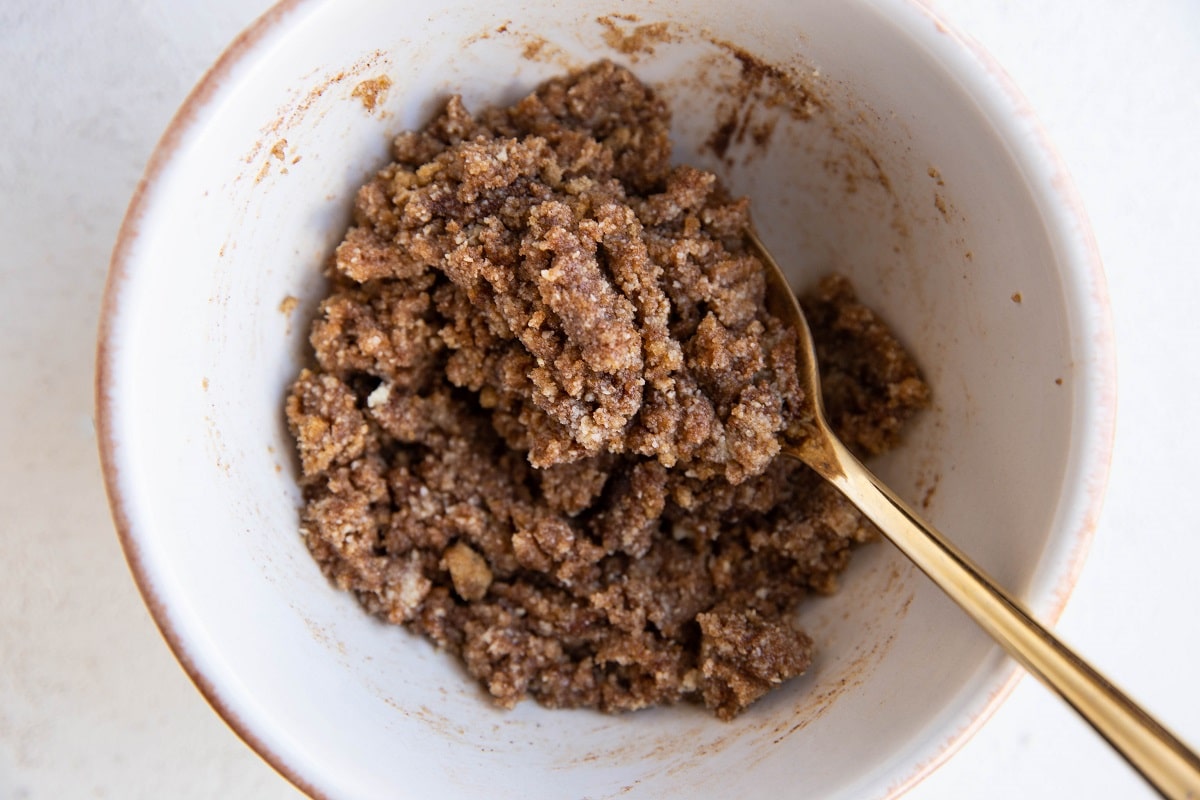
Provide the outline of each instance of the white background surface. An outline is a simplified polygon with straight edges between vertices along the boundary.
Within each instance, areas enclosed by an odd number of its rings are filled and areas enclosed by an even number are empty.
[[[92,416],[94,334],[109,253],[126,205],[156,140],[185,95],[230,40],[268,6],[267,0],[75,0],[1,0],[0,5],[0,465],[0,798],[296,798],[299,794],[238,740],[195,691],[162,642],[129,576],[109,517],[96,456]],[[1193,351],[1200,343],[1200,192],[1200,5],[1192,0],[1070,2],[937,0],[932,6],[991,51],[1030,99],[1077,181],[1097,233],[1113,296],[1120,375],[1118,430],[1108,498],[1091,556],[1057,630],[1191,743],[1200,743],[1200,516],[1194,467],[1200,447],[1200,358]],[[908,798],[1137,798],[1153,796],[1086,726],[1032,679],[1025,679],[987,727]]]

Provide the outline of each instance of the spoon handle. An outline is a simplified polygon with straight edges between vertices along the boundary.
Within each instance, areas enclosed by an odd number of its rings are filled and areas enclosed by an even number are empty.
[[[1200,758],[1145,711],[1030,616],[1021,605],[935,529],[898,498],[836,439],[830,436],[834,459],[818,470],[852,501],[886,536],[997,641],[1007,652],[1074,708],[1165,798],[1200,800]]]

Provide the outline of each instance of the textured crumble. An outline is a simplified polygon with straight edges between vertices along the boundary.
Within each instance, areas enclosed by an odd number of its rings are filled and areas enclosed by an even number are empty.
[[[812,641],[791,624],[792,611],[808,594],[833,592],[855,545],[874,536],[858,512],[803,466],[775,455],[800,403],[793,334],[765,311],[763,268],[743,244],[747,201],[730,197],[711,173],[669,165],[668,112],[657,96],[622,68],[603,62],[547,84],[509,108],[488,108],[473,117],[454,96],[428,126],[395,139],[392,162],[358,192],[353,223],[335,254],[332,285],[311,329],[316,364],[299,375],[286,402],[287,418],[299,452],[305,501],[301,524],[309,549],[326,574],[373,613],[419,632],[457,656],[503,707],[530,695],[543,705],[620,711],[690,699],[728,719],[811,663]],[[827,401],[835,426],[851,445],[868,455],[889,447],[929,393],[911,360],[842,279],[829,278],[806,301],[829,384]]]

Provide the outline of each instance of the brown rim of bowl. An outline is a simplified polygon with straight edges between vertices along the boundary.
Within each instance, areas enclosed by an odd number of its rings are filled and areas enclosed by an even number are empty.
[[[158,142],[135,189],[114,245],[102,300],[96,356],[95,395],[97,437],[103,475],[111,513],[126,560],[145,603],[169,648],[203,697],[237,736],[291,784],[316,800],[329,796],[304,779],[245,723],[239,714],[222,700],[216,688],[196,666],[151,585],[120,494],[114,452],[112,409],[106,390],[112,379],[113,364],[109,346],[119,287],[124,281],[128,254],[139,233],[148,191],[173,157],[185,132],[242,58],[300,6],[315,0],[280,0],[246,28],[227,47],[189,93]],[[1079,225],[1093,284],[1102,292],[1094,301],[1101,310],[1101,332],[1108,357],[1101,367],[1102,398],[1094,433],[1101,438],[1096,447],[1099,456],[1088,474],[1087,516],[1071,543],[1066,570],[1056,584],[1052,606],[1044,615],[1045,622],[1052,625],[1058,620],[1079,577],[1096,530],[1108,477],[1115,424],[1116,382],[1111,327],[1102,262],[1082,201],[1065,165],[1040,124],[1035,122],[1034,129],[1039,153],[1058,169],[1058,195]],[[1005,678],[991,690],[985,702],[966,723],[947,735],[935,752],[885,789],[882,799],[899,798],[935,771],[973,737],[1011,694],[1025,672],[1012,662]],[[995,81],[1018,113],[1036,121],[1032,108],[1005,70],[981,46],[946,22],[920,0],[902,0],[968,53]]]
[[[112,381],[113,363],[109,345],[120,285],[124,282],[129,252],[140,231],[148,190],[157,181],[175,153],[185,132],[228,77],[233,68],[244,56],[298,7],[310,0],[279,0],[246,28],[232,41],[189,93],[160,138],[136,187],[121,225],[112,254],[102,299],[96,357],[95,392],[96,430],[103,476],[115,527],[128,565],[144,601],[162,636],[187,675],[208,703],[242,741],[299,790],[317,800],[323,800],[328,796],[308,782],[246,724],[237,711],[225,703],[216,689],[194,663],[182,639],[172,625],[148,577],[119,488],[118,469],[114,452],[113,409],[106,390]]]

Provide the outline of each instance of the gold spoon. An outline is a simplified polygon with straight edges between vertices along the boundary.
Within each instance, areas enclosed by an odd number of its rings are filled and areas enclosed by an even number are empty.
[[[747,240],[766,267],[769,310],[796,329],[798,339],[799,379],[803,392],[809,434],[803,442],[784,442],[782,452],[803,462],[838,489],[874,523],[884,535],[906,555],[1021,664],[1067,702],[1109,742],[1159,793],[1168,798],[1200,800],[1200,757],[1036,621],[1023,607],[926,521],[922,519],[852,455],[830,428],[824,416],[817,361],[807,321],[782,271],[752,227],[747,232]]]

